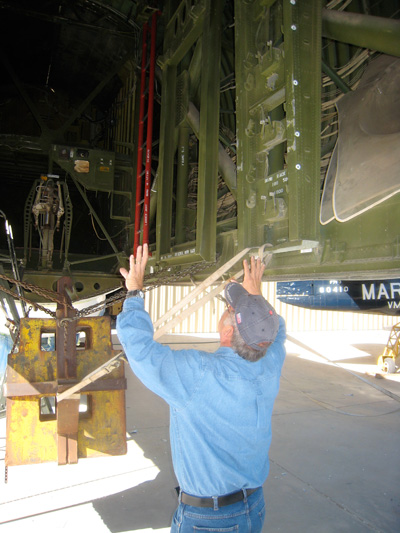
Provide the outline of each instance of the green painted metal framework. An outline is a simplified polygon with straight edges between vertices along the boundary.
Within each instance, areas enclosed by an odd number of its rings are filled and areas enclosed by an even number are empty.
[[[274,254],[267,275],[275,279],[310,277],[397,275],[400,266],[398,221],[400,204],[397,196],[345,223],[334,221],[322,227],[319,222],[321,183],[321,151],[330,151],[321,139],[322,61],[342,91],[347,82],[334,74],[341,66],[340,61],[349,61],[356,49],[332,40],[346,41],[346,35],[352,34],[351,44],[362,46],[377,45],[381,51],[399,54],[399,21],[379,18],[380,23],[370,35],[371,17],[363,14],[356,15],[322,9],[322,3],[314,0],[294,1],[235,1],[234,6],[234,40],[228,48],[232,2],[208,1],[191,2],[183,0],[171,17],[165,30],[163,54],[159,61],[162,71],[162,110],[160,128],[160,162],[158,174],[157,233],[154,245],[154,265],[182,264],[200,260],[223,262],[240,248],[266,246]],[[195,239],[185,242],[172,232],[174,178],[182,154],[186,154],[185,138],[193,132],[198,140],[198,182]],[[230,126],[221,110],[226,104],[222,88],[226,64],[234,70],[235,92],[234,108],[230,110],[235,119],[236,173],[224,180],[237,204],[235,220],[219,221],[217,216],[218,164],[218,132],[227,131]],[[187,184],[181,176],[175,183],[177,200],[175,206],[176,224],[190,224],[177,197]],[[190,106],[199,108],[199,132],[194,127]],[[323,27],[328,39],[322,36]]]
[[[249,0],[170,0],[162,3],[158,26],[156,105],[153,142],[152,179],[150,206],[150,265],[153,276],[170,269],[180,284],[205,277],[245,248],[268,250],[274,254],[266,272],[268,279],[397,277],[400,266],[400,193],[343,223],[335,219],[323,225],[319,221],[322,192],[327,166],[338,136],[336,100],[355,89],[369,62],[382,53],[400,57],[399,1]],[[86,245],[74,248],[85,230],[75,224],[77,199],[69,203],[64,247],[52,270],[41,272],[29,258],[30,210],[25,208],[24,279],[42,286],[53,287],[61,271],[70,273],[83,288],[81,297],[95,288],[114,287],[119,281],[118,268],[126,263],[133,246],[136,179],[136,164],[139,98],[140,30],[157,8],[145,2],[102,0],[87,5],[77,2],[76,10],[92,9],[98,25],[105,19],[114,39],[128,39],[114,62],[112,42],[104,75],[74,106],[73,110],[58,128],[47,124],[24,84],[19,81],[12,64],[3,53],[3,62],[40,128],[40,136],[27,135],[16,138],[0,134],[5,144],[17,143],[17,150],[27,154],[33,148],[47,157],[48,172],[60,173],[102,234],[101,251],[91,253]],[[95,111],[95,100],[117,75],[122,89],[109,110],[113,118],[98,145],[84,135],[82,114]],[[76,161],[88,161],[89,172],[77,172]],[[178,272],[192,265],[193,269],[187,276]],[[65,26],[64,18],[55,22]]]

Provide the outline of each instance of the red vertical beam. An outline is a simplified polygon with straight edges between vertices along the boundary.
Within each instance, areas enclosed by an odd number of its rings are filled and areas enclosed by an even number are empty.
[[[143,243],[148,243],[149,227],[150,196],[151,180],[151,166],[152,144],[153,118],[154,96],[155,54],[156,56],[156,30],[158,13],[156,12],[152,15],[151,30],[150,68],[149,77],[149,90],[148,105],[147,128],[146,153],[145,178],[144,205],[143,239]]]
[[[140,94],[139,117],[138,142],[137,157],[136,189],[135,227],[134,242],[134,254],[136,257],[136,251],[139,244],[140,236],[141,203],[141,185],[142,179],[141,174],[142,170],[143,150],[144,124],[144,119],[146,78],[147,46],[147,39],[148,25],[146,22],[143,27],[142,42],[142,51],[141,74]]]

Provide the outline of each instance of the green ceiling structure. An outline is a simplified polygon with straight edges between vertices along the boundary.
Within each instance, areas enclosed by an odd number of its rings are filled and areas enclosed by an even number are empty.
[[[125,1],[61,2],[56,11],[45,0],[32,4],[22,0],[4,6],[3,13],[12,35],[1,53],[5,69],[0,139],[0,167],[3,207],[14,228],[16,253],[26,280],[51,289],[61,274],[71,274],[84,297],[98,287],[104,290],[120,283],[119,269],[132,253],[135,233],[142,235],[144,219],[135,222],[136,202],[142,210],[142,196],[136,199],[140,103],[142,97],[148,104],[148,88],[140,95],[141,38],[144,26],[157,16],[156,57],[153,130],[150,169],[149,245],[151,252],[149,280],[178,283],[202,280],[247,247],[254,253],[272,253],[265,276],[270,280],[369,278],[397,277],[400,269],[400,105],[397,87],[400,82],[400,0],[171,0],[164,2]],[[62,181],[68,218],[54,237],[54,254],[51,260],[40,259],[40,240],[33,227],[31,213],[36,180],[46,173]],[[15,191],[12,213],[7,213],[7,191]],[[9,270],[8,253],[4,250],[3,270]],[[233,275],[241,266],[237,263],[226,275]],[[23,44],[18,37],[21,29],[27,37]]]

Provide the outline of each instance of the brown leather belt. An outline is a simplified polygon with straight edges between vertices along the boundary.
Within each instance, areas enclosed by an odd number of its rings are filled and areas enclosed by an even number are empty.
[[[187,505],[198,507],[205,507],[214,508],[214,498],[210,497],[197,497],[189,495],[181,491],[181,502]],[[222,507],[230,505],[238,502],[244,500],[244,494],[243,489],[234,493],[228,495],[222,496],[215,498],[215,502],[218,507]],[[248,496],[255,492],[258,488],[253,489],[245,489]]]

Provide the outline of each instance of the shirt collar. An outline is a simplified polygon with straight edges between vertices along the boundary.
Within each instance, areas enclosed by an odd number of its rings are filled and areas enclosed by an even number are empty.
[[[220,346],[216,352],[214,353],[220,355],[227,357],[235,357],[233,358],[241,357],[230,347]]]

